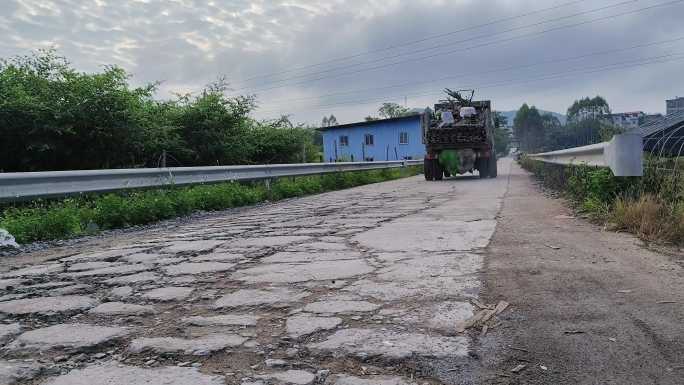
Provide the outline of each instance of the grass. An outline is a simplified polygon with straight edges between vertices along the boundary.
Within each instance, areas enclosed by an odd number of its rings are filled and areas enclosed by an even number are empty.
[[[656,242],[668,242],[680,245],[684,245],[684,179],[683,175],[684,167],[664,159],[647,159],[643,177],[616,177],[607,169],[582,166],[562,166],[548,164],[523,157],[520,162],[522,167],[534,173],[547,187],[561,191],[575,206],[578,211],[585,213],[595,220],[607,224],[613,229],[628,231],[647,241]]]
[[[228,182],[217,184],[160,189],[101,195],[95,195],[57,200],[40,200],[1,207],[0,227],[10,232],[19,243],[63,239],[98,233],[102,230],[123,228],[153,223],[162,220],[183,216],[200,211],[214,211],[250,205],[267,200],[272,201],[353,187],[416,175],[421,171],[418,166],[398,169],[386,169],[277,179],[268,190],[261,182],[245,183]]]

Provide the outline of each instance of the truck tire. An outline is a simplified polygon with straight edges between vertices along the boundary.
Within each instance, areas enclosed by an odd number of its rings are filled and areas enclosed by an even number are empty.
[[[443,179],[444,172],[440,163],[437,160],[433,161],[434,166],[433,170],[434,174],[434,180],[439,181]]]
[[[487,178],[489,175],[489,160],[488,158],[486,159],[480,159],[478,169],[479,173],[479,177],[482,179]]]
[[[490,178],[496,178],[497,176],[497,160],[496,155],[497,154],[493,153],[488,162],[489,164],[489,171],[488,173]]]
[[[431,181],[434,179],[433,176],[433,161],[430,159],[424,159],[424,176],[426,181]]]

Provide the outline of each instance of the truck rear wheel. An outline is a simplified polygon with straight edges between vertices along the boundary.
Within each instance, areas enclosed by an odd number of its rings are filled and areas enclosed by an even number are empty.
[[[438,160],[433,160],[434,167],[433,170],[434,179],[438,181],[442,180],[443,178],[444,172],[442,167]]]
[[[433,174],[433,160],[431,159],[424,159],[424,176],[426,181],[431,181],[434,179]]]
[[[489,168],[490,170],[489,163],[489,158],[485,159],[479,159],[478,163],[479,163],[477,168],[479,173],[480,178],[487,178],[489,175]]]
[[[489,171],[488,173],[490,178],[496,178],[497,176],[497,159],[495,153],[492,153],[492,156],[490,157],[488,161],[489,165]]]

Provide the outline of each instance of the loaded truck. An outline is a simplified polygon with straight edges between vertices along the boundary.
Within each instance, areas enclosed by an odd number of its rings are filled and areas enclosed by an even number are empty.
[[[426,154],[424,160],[424,173],[426,181],[441,180],[452,175],[471,173],[477,170],[481,178],[495,178],[497,174],[497,163],[494,144],[494,120],[490,101],[473,101],[474,90],[463,90],[453,91],[449,89],[445,89],[448,99],[439,101],[434,107],[434,111],[430,111],[424,114],[421,121],[423,142],[426,147]]]

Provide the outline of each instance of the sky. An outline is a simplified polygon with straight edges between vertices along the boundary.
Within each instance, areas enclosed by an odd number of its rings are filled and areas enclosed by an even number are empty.
[[[655,113],[665,111],[665,99],[684,95],[684,0],[542,0],[273,0],[0,0],[0,58],[29,54],[32,50],[54,47],[80,71],[101,71],[104,65],[118,64],[129,72],[134,86],[159,81],[158,99],[172,98],[175,92],[197,93],[214,80],[224,77],[231,87],[227,95],[255,95],[259,107],[252,114],[259,119],[271,119],[288,114],[293,122],[317,125],[323,116],[334,114],[340,123],[354,122],[375,114],[381,102],[395,102],[411,108],[426,108],[442,97],[443,88],[475,88],[475,99],[490,99],[497,111],[516,110],[523,102],[562,114],[575,99],[602,94],[615,112],[640,111]]]

